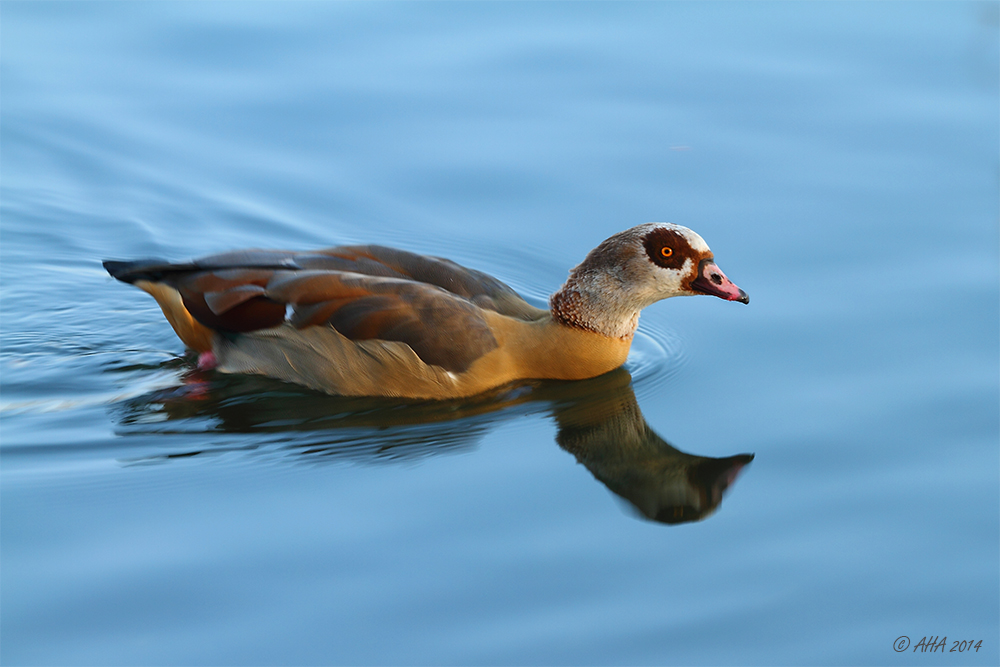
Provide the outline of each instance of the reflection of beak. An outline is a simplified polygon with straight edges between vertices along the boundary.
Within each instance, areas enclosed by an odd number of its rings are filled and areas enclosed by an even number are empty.
[[[732,484],[745,466],[754,459],[754,454],[741,454],[719,459],[707,458],[692,466],[688,472],[688,480],[692,489],[698,493],[700,502],[694,503],[667,504],[659,507],[655,516],[646,516],[662,523],[673,524],[702,520],[712,514],[721,502],[724,493]]]
[[[717,459],[708,459],[691,470],[689,474],[689,479],[696,484],[700,483],[710,494],[710,498],[713,505],[721,501],[722,494],[735,480],[744,467],[754,459],[755,454],[740,454],[733,456]]]
[[[713,295],[726,300],[741,302],[745,304],[749,304],[749,296],[731,281],[711,259],[704,259],[699,266],[698,276],[691,284],[692,290],[709,295]]]

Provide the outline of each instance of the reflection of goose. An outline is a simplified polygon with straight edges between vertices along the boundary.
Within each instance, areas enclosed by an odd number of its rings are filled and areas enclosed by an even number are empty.
[[[741,469],[754,458],[754,454],[743,454],[722,458],[695,456],[675,449],[650,429],[640,410],[626,372],[622,371],[607,376],[608,380],[621,383],[616,389],[591,394],[574,401],[557,405],[555,412],[559,427],[557,439],[560,446],[574,455],[594,476],[616,494],[627,500],[647,518],[664,523],[679,523],[700,520],[710,515],[718,506],[726,489],[734,482]]]
[[[722,494],[753,455],[747,454],[718,459],[691,455],[676,450],[651,431],[640,412],[627,370],[619,370],[579,383],[533,383],[463,401],[393,402],[385,399],[337,397],[305,391],[264,378],[216,376],[193,391],[174,390],[141,397],[120,405],[119,421],[127,434],[141,435],[150,429],[160,435],[191,432],[190,423],[225,433],[254,434],[255,455],[276,455],[303,462],[347,460],[372,462],[433,456],[471,447],[499,421],[534,412],[553,412],[559,426],[557,441],[614,493],[628,500],[648,518],[669,523],[698,520],[709,515],[719,504]],[[142,459],[143,463],[210,454],[215,448],[196,451],[184,450]]]
[[[339,247],[315,252],[245,251],[218,255],[183,264],[170,264],[157,260],[103,263],[112,276],[153,294],[180,339],[202,355],[200,362],[230,372],[266,375],[334,394],[444,399],[469,396],[522,379],[578,380],[598,376],[625,363],[642,308],[672,296],[702,294],[748,303],[748,296],[724,275],[701,236],[682,226],[652,222],[616,234],[592,251],[551,298],[550,311],[531,306],[503,282],[445,260],[378,246]]]

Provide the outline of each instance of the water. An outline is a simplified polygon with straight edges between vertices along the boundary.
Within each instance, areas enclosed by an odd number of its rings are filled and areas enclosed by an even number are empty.
[[[2,401],[0,416],[0,660],[7,664],[998,664],[1000,613],[998,141],[998,12],[996,3],[353,4],[3,3],[0,162]],[[674,299],[646,310],[627,370],[578,385],[531,383],[468,401],[418,405],[329,397],[261,379],[198,373],[149,297],[108,278],[99,259],[159,256],[178,260],[239,247],[309,248],[372,241],[445,256],[496,275],[539,305],[589,249],[616,231],[653,219],[687,224],[709,240],[722,268],[753,297],[749,307],[707,298]],[[721,497],[734,469],[698,491],[676,481],[710,459],[756,454]],[[892,645],[901,636],[983,640],[978,652],[896,653]],[[702,509],[652,522],[636,507],[655,505],[651,468],[669,471],[662,493]]]

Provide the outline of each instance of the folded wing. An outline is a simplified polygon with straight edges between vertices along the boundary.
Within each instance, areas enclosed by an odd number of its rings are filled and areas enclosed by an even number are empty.
[[[152,259],[135,262],[104,262],[113,277],[131,283],[143,281],[168,285],[179,293],[185,309],[202,325],[229,335],[276,327],[286,322],[298,329],[328,325],[350,340],[379,340],[403,342],[412,348],[421,360],[453,372],[464,372],[475,360],[498,346],[479,308],[522,319],[536,319],[545,313],[529,305],[507,285],[481,272],[470,270],[449,261],[378,246],[338,247],[313,253],[256,250],[215,255],[184,264],[171,264]]]

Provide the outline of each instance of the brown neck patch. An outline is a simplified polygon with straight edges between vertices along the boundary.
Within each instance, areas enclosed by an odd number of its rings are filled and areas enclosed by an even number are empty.
[[[603,311],[595,312],[577,290],[571,287],[565,287],[550,297],[550,311],[555,321],[567,326],[599,334],[614,339],[631,340],[637,327],[638,321],[638,312],[624,323],[616,325],[614,320],[602,320],[599,316]]]
[[[550,297],[550,304],[551,312],[555,319],[565,325],[596,333],[600,333],[586,318],[579,293],[575,291],[560,290]]]

